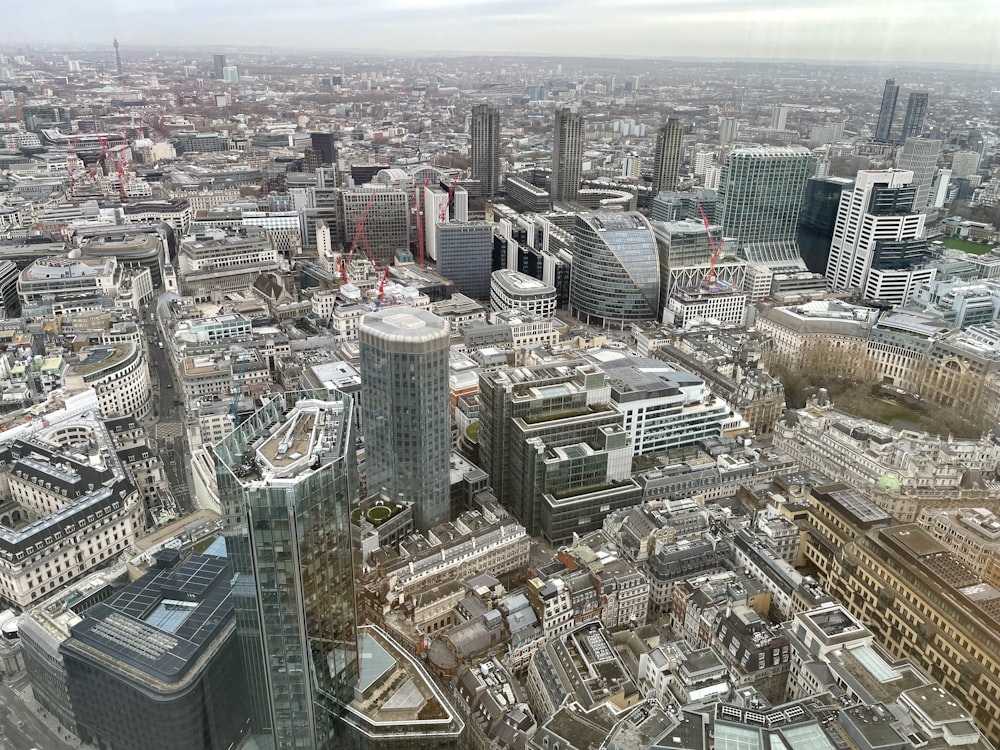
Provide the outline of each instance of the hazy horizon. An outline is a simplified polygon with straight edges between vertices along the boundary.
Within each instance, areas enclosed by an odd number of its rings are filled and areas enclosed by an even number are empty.
[[[789,0],[705,0],[698,4],[673,0],[624,0],[611,4],[591,0],[542,2],[528,0],[372,0],[368,3],[316,5],[298,0],[281,3],[259,0],[200,2],[193,0],[150,0],[145,4],[112,3],[111,13],[98,15],[88,6],[65,0],[51,0],[40,5],[23,5],[8,9],[0,46],[15,47],[27,44],[104,46],[117,36],[124,50],[154,47],[265,47],[306,52],[337,51],[374,54],[511,55],[591,57],[724,59],[894,63],[940,63],[1000,67],[1000,4],[992,0],[969,0],[942,13],[941,4],[926,0],[874,2],[859,0],[796,2]]]

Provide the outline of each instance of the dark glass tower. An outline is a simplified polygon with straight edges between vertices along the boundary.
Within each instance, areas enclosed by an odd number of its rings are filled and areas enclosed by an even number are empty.
[[[890,141],[891,130],[894,117],[896,104],[899,92],[899,86],[895,84],[895,79],[886,79],[875,135],[875,140],[880,142],[887,143]]]
[[[928,94],[925,92],[914,92],[909,95],[908,99],[906,112],[901,135],[900,142],[905,142],[906,139],[919,137],[923,129],[923,124],[928,105]]]
[[[264,405],[216,447],[216,468],[228,554],[235,570],[233,593],[253,712],[254,730],[259,746],[281,750],[314,750],[337,746],[345,729],[338,718],[353,696],[352,685],[359,672],[350,528],[351,503],[357,498],[356,452],[351,400],[321,391],[283,394]]]

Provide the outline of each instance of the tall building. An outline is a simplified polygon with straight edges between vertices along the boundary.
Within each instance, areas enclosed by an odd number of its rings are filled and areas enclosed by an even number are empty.
[[[937,163],[942,144],[941,140],[918,138],[907,138],[898,156],[896,168],[913,172],[913,182],[917,189],[913,210],[922,212],[927,208],[931,195],[931,186],[937,171]]]
[[[129,747],[156,750],[227,750],[240,742],[246,729],[249,711],[230,586],[232,571],[225,557],[195,554],[183,560],[175,549],[157,552],[149,571],[105,601],[92,605],[69,626],[69,636],[59,646],[66,674],[66,685],[79,738],[98,747]],[[127,706],[129,720],[122,722],[122,708]]]
[[[500,183],[500,113],[498,109],[485,104],[479,104],[472,108],[470,126],[471,148],[471,178],[480,180],[481,195],[492,198],[498,191]]]
[[[799,223],[798,241],[802,257],[810,271],[817,273],[825,273],[842,192],[853,187],[853,180],[837,177],[818,177],[812,177],[807,181]]]
[[[738,122],[735,118],[729,117],[719,118],[719,144],[727,144],[736,141],[738,136]]]
[[[653,182],[652,186],[654,195],[662,191],[672,191],[677,189],[678,176],[683,157],[683,123],[678,118],[670,117],[657,131],[654,165]]]
[[[771,115],[770,128],[773,130],[785,130],[787,125],[787,119],[789,108],[782,106],[772,107]]]
[[[901,143],[910,138],[915,138],[921,135],[923,128],[923,124],[928,105],[928,94],[925,92],[913,92],[908,96],[907,107],[905,117],[900,138]]]
[[[886,79],[877,125],[875,132],[875,140],[882,143],[889,143],[890,141],[893,120],[895,115],[895,109],[899,91],[899,86],[895,84],[895,79]]]
[[[418,529],[425,530],[449,519],[450,452],[449,352],[450,348],[450,327],[447,321],[422,308],[409,308],[404,312],[392,308],[365,315],[359,327],[360,363],[363,387],[362,412],[367,468],[367,486],[370,493],[381,492],[391,498],[400,498],[414,504],[414,519]]]
[[[977,174],[981,158],[980,154],[974,151],[960,151],[953,154],[952,167],[952,178],[967,178],[973,175]]]
[[[435,235],[437,272],[454,283],[456,290],[470,297],[481,300],[490,297],[490,275],[492,271],[493,237],[493,224],[485,221],[469,222],[453,221],[448,223],[437,225]]]
[[[740,256],[751,262],[769,266],[802,268],[802,262],[796,243],[798,219],[806,183],[812,168],[812,153],[804,147],[787,147],[738,148],[730,152],[723,167],[719,191],[721,215],[724,236],[734,240],[732,244]]]
[[[659,285],[658,251],[653,231],[647,220],[637,212],[598,211],[581,213],[576,216],[573,271],[570,277],[570,311],[587,324],[622,329],[636,321],[657,319],[658,315]]]
[[[116,66],[117,70],[117,75],[120,76],[124,75],[123,65],[120,54],[119,45],[117,38],[115,38],[113,44],[115,51]]]
[[[360,253],[370,248],[376,262],[382,267],[393,262],[397,251],[410,249],[410,199],[405,191],[373,185],[365,188],[340,191],[339,198],[343,208],[342,222],[344,241],[350,246],[358,236],[356,252]],[[358,225],[364,215],[365,221],[363,225],[364,239],[361,239]]]
[[[224,72],[226,65],[226,56],[223,54],[214,54],[213,58],[215,79],[219,80],[223,80]]]
[[[550,186],[550,194],[552,202],[573,201],[577,199],[581,178],[583,151],[583,116],[566,108],[556,109],[553,141],[551,181]]]
[[[919,282],[933,279],[934,270],[919,268],[929,257],[928,245],[924,235],[925,214],[913,210],[917,192],[911,171],[890,169],[886,170],[865,170],[858,172],[853,190],[842,191],[826,274],[830,288],[837,290],[860,290],[865,299],[901,305]]]
[[[239,82],[238,66],[228,66],[228,65],[223,68],[223,73],[222,80],[227,83],[235,83]]]
[[[310,141],[312,149],[320,155],[320,163],[323,165],[332,165],[336,164],[337,158],[336,139],[338,134],[331,132],[312,132],[310,135]]]
[[[351,699],[359,671],[351,541],[351,504],[359,496],[353,409],[351,398],[332,396],[325,391],[286,393],[270,400],[214,448],[227,554],[234,568],[233,595],[251,705],[252,727],[261,747],[304,750],[334,746],[347,730],[340,718]]]

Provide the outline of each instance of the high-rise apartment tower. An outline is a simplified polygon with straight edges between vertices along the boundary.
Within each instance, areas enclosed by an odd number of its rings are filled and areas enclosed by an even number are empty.
[[[550,195],[552,201],[576,201],[580,184],[583,152],[583,116],[566,108],[556,109],[553,141]]]
[[[670,117],[657,131],[653,178],[653,193],[656,194],[663,190],[671,191],[676,190],[680,167],[683,159],[683,123],[678,118]]]
[[[895,79],[887,79],[885,85],[875,133],[875,140],[879,142],[886,143],[890,141],[891,132],[899,90],[899,86],[895,84]]]
[[[481,196],[492,197],[498,192],[500,181],[500,114],[498,109],[485,104],[479,104],[472,108],[470,125],[471,147],[471,169],[472,177],[480,181]]]
[[[928,94],[925,92],[912,92],[908,98],[907,107],[900,140],[902,142],[909,138],[915,138],[920,136],[923,129],[923,124],[928,105]]]

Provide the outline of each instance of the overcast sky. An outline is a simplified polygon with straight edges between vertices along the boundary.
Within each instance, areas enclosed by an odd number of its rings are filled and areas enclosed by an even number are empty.
[[[1000,0],[621,0],[103,0],[96,4],[73,0],[9,1],[0,28],[0,46],[28,43],[104,43],[117,35],[124,51],[128,46],[263,45],[322,50],[362,49],[425,52],[459,51],[588,56],[674,56],[947,62],[1000,65]]]

